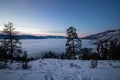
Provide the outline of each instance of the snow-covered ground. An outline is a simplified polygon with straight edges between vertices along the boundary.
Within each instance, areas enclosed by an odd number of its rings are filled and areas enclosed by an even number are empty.
[[[22,47],[26,52],[27,50],[28,55],[32,57],[40,56],[41,54],[46,52],[50,51],[54,52],[59,53],[65,52],[65,47],[66,39],[24,39],[20,41],[22,42]],[[82,40],[82,47],[92,48],[96,48],[96,45],[91,44],[90,41],[92,40],[84,40],[86,39]]]
[[[98,61],[98,67],[96,68],[91,68],[90,65],[90,61],[86,60],[67,60],[51,59],[43,59],[45,60],[40,59],[38,60],[29,62],[29,65],[31,68],[27,70],[24,70],[20,69],[20,63],[14,63],[11,65],[6,69],[0,69],[0,80],[120,80],[120,61],[114,61],[106,60]]]

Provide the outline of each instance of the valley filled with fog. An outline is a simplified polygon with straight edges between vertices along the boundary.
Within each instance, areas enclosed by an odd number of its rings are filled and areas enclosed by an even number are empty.
[[[21,42],[22,42],[22,46],[23,50],[27,51],[28,56],[33,57],[34,57],[38,56],[36,57],[41,56],[39,55],[46,53],[44,52],[48,52],[51,51],[59,54],[65,52],[65,47],[66,49],[65,43],[66,45],[66,39],[22,39]],[[82,48],[86,47],[87,48],[91,48],[96,49],[96,45],[94,45],[90,42],[91,40],[82,39],[81,42],[82,40]]]

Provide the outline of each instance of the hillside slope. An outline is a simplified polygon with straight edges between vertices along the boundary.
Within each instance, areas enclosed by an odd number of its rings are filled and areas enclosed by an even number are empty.
[[[120,62],[118,61],[114,61],[106,60],[108,61],[101,60],[103,61],[98,61],[98,67],[96,68],[91,68],[90,65],[90,61],[84,60],[67,60],[51,59],[43,59],[45,60],[40,59],[39,60],[33,61],[30,62],[29,65],[31,68],[27,70],[22,70],[21,67],[21,63],[14,62],[11,66],[10,64],[7,69],[0,69],[0,80],[120,80]]]
[[[99,33],[91,35],[84,37],[86,39],[92,39],[93,41],[93,43],[98,43],[100,41],[109,40],[107,39],[111,40],[116,39],[120,39],[120,29],[115,29],[117,30],[110,30]]]

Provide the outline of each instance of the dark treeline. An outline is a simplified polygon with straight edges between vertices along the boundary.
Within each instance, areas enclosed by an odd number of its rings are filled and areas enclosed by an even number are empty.
[[[120,60],[120,38],[119,40],[117,39],[113,39],[115,40],[110,40],[100,41],[97,47],[97,52],[100,56],[100,58],[106,60],[107,59],[116,60]]]

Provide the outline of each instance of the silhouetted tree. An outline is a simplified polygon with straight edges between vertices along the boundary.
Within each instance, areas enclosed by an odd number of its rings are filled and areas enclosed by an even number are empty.
[[[85,60],[89,60],[91,57],[92,51],[91,53],[92,49],[90,48],[85,48],[81,49],[81,56],[80,54],[79,58]]]
[[[97,51],[100,55],[101,59],[120,59],[120,53],[119,55],[120,51],[120,40],[118,39],[114,39],[112,40],[108,40],[100,41],[97,47]]]
[[[120,53],[119,55],[120,51],[120,40],[116,39],[111,41],[110,42],[109,48],[109,52],[112,60],[113,58],[115,60],[116,59],[120,60]]]
[[[63,53],[60,55],[60,59],[65,59],[65,53]]]
[[[28,67],[28,57],[27,59],[28,56],[26,51],[24,51],[24,55],[22,56],[23,62],[23,69],[27,69]]]
[[[73,27],[69,27],[67,30],[67,34],[66,32],[67,37],[66,48],[66,58],[71,59],[75,59],[75,55],[79,53],[80,53],[81,47],[81,41],[78,37],[77,32],[76,34],[76,29]]]
[[[2,32],[5,36],[4,35],[4,39],[2,39],[2,47],[3,47],[5,51],[8,56],[9,60],[10,58],[12,63],[15,56],[16,58],[21,52],[22,54],[22,50],[20,44],[21,46],[21,42],[19,42],[19,37],[15,35],[18,33],[16,32],[14,26],[13,28],[13,24],[9,22],[9,23],[4,25],[4,28]]]
[[[107,47],[105,45],[107,44],[105,42],[101,41],[98,43],[97,50],[97,51],[100,55],[102,60],[103,59],[107,59],[107,54],[109,53],[106,53]]]
[[[45,52],[47,53],[43,54],[42,58],[59,58],[60,54],[59,56],[57,53],[49,51],[50,52]]]
[[[3,61],[4,61],[4,65],[5,67],[7,62],[7,58],[6,49],[5,51],[4,47],[0,46],[0,60]]]

